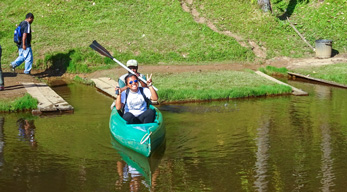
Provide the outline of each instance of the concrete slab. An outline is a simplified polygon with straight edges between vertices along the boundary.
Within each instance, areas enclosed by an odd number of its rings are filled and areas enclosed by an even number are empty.
[[[298,96],[307,96],[308,94],[308,93],[304,91],[294,87],[288,84],[282,82],[272,77],[265,74],[260,71],[256,71],[255,73],[265,78],[275,82],[279,84],[285,85],[291,87],[292,89],[292,94]]]
[[[70,111],[74,109],[71,105],[70,105],[46,84],[44,83],[36,83],[30,82],[28,83],[22,83],[22,84],[30,95],[38,100],[38,110],[42,112],[67,111]]]

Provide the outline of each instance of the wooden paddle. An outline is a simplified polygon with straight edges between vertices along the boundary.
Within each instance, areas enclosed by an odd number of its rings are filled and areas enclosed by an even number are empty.
[[[129,72],[135,75],[138,75],[136,74],[131,70],[119,61],[112,56],[108,51],[95,40],[94,40],[90,46],[93,49],[102,55],[110,58],[113,60]],[[138,76],[139,79],[145,83],[147,83],[147,81],[140,76]],[[152,86],[157,92],[159,90],[156,87]]]

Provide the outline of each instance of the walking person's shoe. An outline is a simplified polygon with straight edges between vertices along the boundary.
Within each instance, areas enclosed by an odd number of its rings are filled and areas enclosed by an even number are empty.
[[[15,66],[14,68],[12,64],[10,64],[10,68],[12,72],[15,72]]]

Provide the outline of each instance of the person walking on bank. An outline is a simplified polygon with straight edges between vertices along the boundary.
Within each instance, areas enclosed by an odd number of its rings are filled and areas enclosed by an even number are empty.
[[[2,49],[0,44],[0,91],[3,91],[4,89],[4,81],[1,65],[1,63]]]
[[[33,60],[33,56],[31,46],[32,35],[31,30],[31,25],[34,20],[34,16],[31,12],[26,15],[26,19],[19,24],[20,28],[20,31],[22,35],[21,41],[18,45],[17,43],[19,56],[18,55],[17,59],[10,64],[10,68],[14,71],[14,69],[20,65],[25,61],[25,66],[24,73],[26,74],[30,74],[32,67]]]

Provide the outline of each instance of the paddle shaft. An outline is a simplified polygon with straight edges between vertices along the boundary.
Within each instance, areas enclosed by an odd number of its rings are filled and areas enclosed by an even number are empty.
[[[138,75],[136,73],[131,70],[115,58],[113,56],[112,58],[113,60],[129,72],[135,75]],[[145,83],[147,83],[147,81],[140,76],[138,76],[139,79]],[[157,91],[158,91],[158,89],[152,85],[153,88]]]
[[[119,61],[112,56],[108,51],[95,40],[94,40],[90,46],[93,49],[98,52],[102,55],[110,58],[113,60],[129,72],[137,76],[137,74],[136,74],[131,70]],[[147,84],[147,81],[140,76],[137,77],[146,84]],[[158,89],[152,85],[152,86],[156,92],[157,90],[158,92]]]

